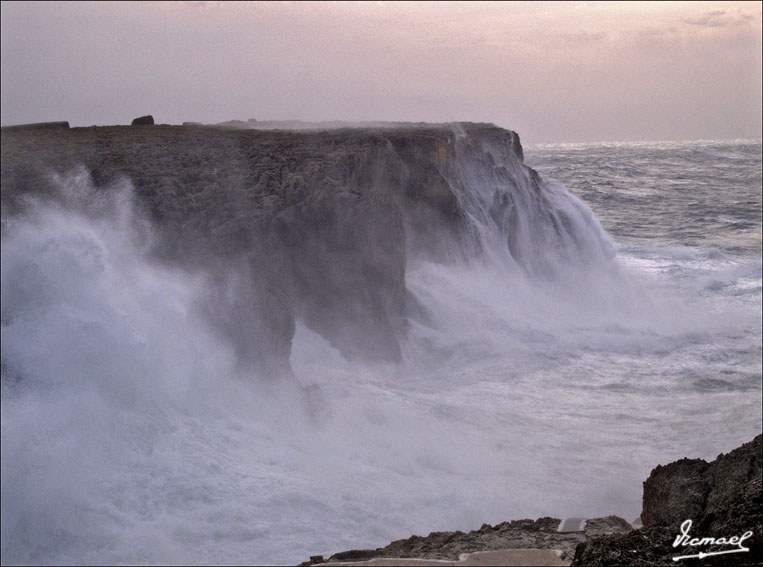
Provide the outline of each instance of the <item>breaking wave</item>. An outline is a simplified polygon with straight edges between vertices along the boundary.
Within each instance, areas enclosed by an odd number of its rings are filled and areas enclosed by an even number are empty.
[[[588,207],[557,183],[539,184],[500,147],[473,147],[475,140],[459,140],[461,160],[442,175],[456,188],[483,253],[479,262],[443,264],[421,257],[409,261],[405,282],[422,310],[409,320],[402,365],[349,363],[322,337],[298,322],[290,359],[296,380],[256,381],[239,366],[234,345],[213,329],[203,305],[211,284],[205,275],[167,266],[152,257],[153,230],[136,208],[128,179],[97,191],[85,170],[58,179],[58,199],[33,203],[25,216],[3,219],[2,253],[2,560],[9,563],[295,563],[312,554],[383,544],[400,537],[442,529],[468,529],[521,517],[621,514],[630,520],[639,513],[641,482],[654,464],[691,454],[712,455],[719,443],[729,449],[760,428],[759,316],[744,303],[730,305],[706,294],[711,277],[657,281],[636,256],[614,257],[615,246]]]

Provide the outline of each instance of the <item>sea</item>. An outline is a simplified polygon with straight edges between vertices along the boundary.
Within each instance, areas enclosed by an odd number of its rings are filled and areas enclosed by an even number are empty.
[[[656,465],[687,457],[711,460],[761,433],[761,249],[762,141],[710,141],[533,145],[525,148],[525,163],[539,172],[557,199],[567,203],[611,253],[606,260],[568,259],[564,269],[541,275],[516,267],[504,246],[478,261],[443,264],[422,258],[409,260],[405,282],[428,316],[410,323],[401,365],[348,362],[323,338],[298,321],[290,359],[297,381],[264,383],[239,374],[232,348],[211,331],[193,307],[204,281],[150,260],[151,233],[132,205],[129,181],[89,214],[64,205],[38,204],[28,216],[4,219],[2,239],[2,435],[1,560],[3,564],[290,564],[348,549],[373,548],[417,533],[462,530],[523,518],[620,516],[632,522],[640,515],[642,483]],[[86,201],[93,191],[86,171],[60,178],[61,188]],[[572,232],[572,239],[583,249],[589,236]]]

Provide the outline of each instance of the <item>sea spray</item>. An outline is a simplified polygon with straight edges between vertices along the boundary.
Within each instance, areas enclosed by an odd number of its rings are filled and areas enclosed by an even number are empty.
[[[410,318],[402,365],[347,362],[325,338],[298,322],[290,359],[296,381],[263,382],[242,371],[234,346],[211,325],[199,303],[209,296],[209,278],[158,263],[150,254],[155,238],[133,205],[127,180],[95,191],[85,171],[58,180],[66,189],[60,200],[33,205],[27,216],[4,219],[2,250],[2,561],[10,563],[294,563],[317,553],[382,545],[393,539],[438,530],[468,529],[523,517],[619,514],[631,520],[640,512],[640,484],[655,464],[686,456],[714,457],[760,429],[760,291],[734,296],[759,280],[759,264],[718,263],[704,252],[660,248],[624,250],[613,260],[585,243],[593,262],[549,252],[541,269],[526,269],[515,259],[499,224],[486,224],[474,209],[475,226],[484,228],[487,261],[448,265],[417,257],[408,264],[406,283],[427,316]],[[583,209],[561,242],[570,244],[591,213]],[[571,197],[561,193],[555,211],[575,209]],[[471,176],[462,189],[482,190]],[[316,416],[306,399],[325,405]],[[528,223],[525,250],[535,246]],[[319,395],[307,395],[297,380]]]
[[[203,448],[206,442],[215,443],[219,435],[206,426],[220,415],[233,416],[241,409],[247,417],[262,407],[256,395],[235,372],[232,348],[220,341],[194,311],[203,282],[188,274],[162,267],[147,256],[150,237],[143,219],[135,212],[128,181],[97,192],[84,171],[58,179],[58,199],[32,204],[30,214],[7,222],[2,243],[3,398],[2,419],[2,560],[12,562],[154,562],[166,558],[182,561],[199,561],[198,551],[188,552],[174,538],[200,502],[209,502],[217,489],[204,471],[215,468],[215,451]],[[234,428],[234,416],[226,422]]]
[[[522,164],[522,152],[516,133],[502,132],[498,135],[470,135],[454,126],[454,158],[439,167],[467,217],[471,234],[478,239],[481,258],[492,264],[514,262],[533,277],[553,277],[570,267],[577,272],[610,267],[615,254],[613,242],[604,231],[590,208],[558,182],[542,180],[538,173]],[[503,253],[508,250],[511,260]]]

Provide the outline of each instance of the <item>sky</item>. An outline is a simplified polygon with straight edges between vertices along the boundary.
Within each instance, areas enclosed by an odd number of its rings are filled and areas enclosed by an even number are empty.
[[[439,122],[460,121],[489,122],[518,131],[524,143],[762,138],[762,32],[761,2],[400,2],[113,2],[1,2],[1,125],[67,119],[72,126],[127,124],[137,116],[152,114],[157,123],[179,124],[186,120],[212,123],[230,120],[382,120]]]

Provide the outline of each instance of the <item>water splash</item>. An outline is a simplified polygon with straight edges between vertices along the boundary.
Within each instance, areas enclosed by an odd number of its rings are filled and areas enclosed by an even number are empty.
[[[697,291],[672,281],[652,286],[650,272],[610,257],[607,238],[590,212],[557,185],[537,185],[503,148],[472,147],[467,139],[457,168],[442,173],[460,193],[486,257],[469,265],[411,261],[405,280],[429,317],[411,321],[403,366],[363,365],[346,361],[324,338],[298,324],[290,361],[298,378],[318,388],[324,409],[318,420],[305,411],[303,390],[295,383],[256,384],[241,375],[234,346],[224,340],[198,309],[198,300],[208,295],[206,278],[161,265],[150,258],[152,232],[135,208],[127,181],[96,191],[83,171],[59,178],[59,199],[33,205],[29,215],[4,221],[2,247],[2,561],[9,563],[296,563],[313,554],[389,543],[393,539],[440,529],[474,529],[483,523],[546,515],[638,515],[641,482],[654,464],[689,455],[712,457],[737,445],[740,436],[760,429],[760,312],[701,293],[687,306],[676,297]],[[494,161],[485,174],[478,160]]]

